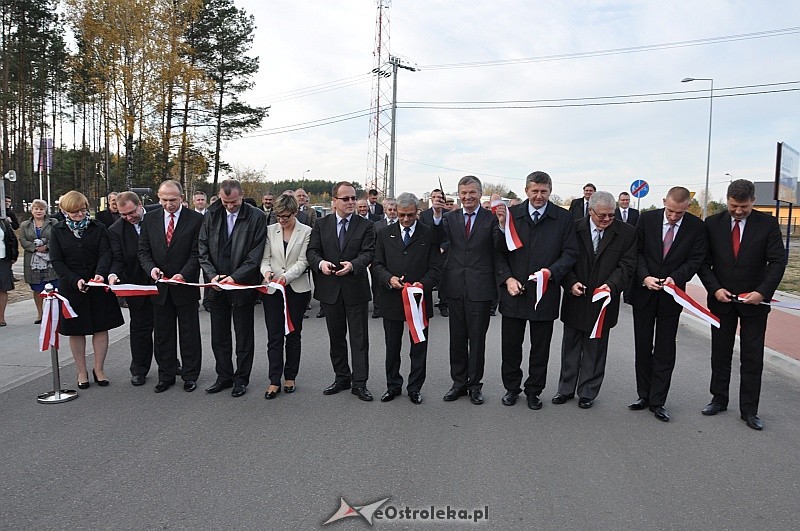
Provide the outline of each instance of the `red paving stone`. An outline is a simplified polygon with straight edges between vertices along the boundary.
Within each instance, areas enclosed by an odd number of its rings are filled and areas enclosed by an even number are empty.
[[[769,313],[766,335],[766,346],[796,360],[800,360],[800,343],[794,333],[800,334],[800,316],[775,308]],[[687,293],[698,302],[707,308],[706,299],[707,293],[703,286],[695,284],[687,284]]]

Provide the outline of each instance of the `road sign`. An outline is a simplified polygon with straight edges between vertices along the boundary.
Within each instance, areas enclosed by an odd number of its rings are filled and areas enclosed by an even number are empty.
[[[636,180],[631,184],[630,191],[633,196],[637,198],[641,198],[646,196],[649,191],[649,185],[646,181],[639,179],[641,180]]]

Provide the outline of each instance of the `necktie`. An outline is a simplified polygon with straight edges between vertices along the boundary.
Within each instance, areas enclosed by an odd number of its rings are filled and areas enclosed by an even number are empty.
[[[404,227],[404,233],[403,242],[406,247],[409,244],[411,236],[410,235],[410,227],[406,227],[405,229]]]
[[[663,244],[663,253],[662,257],[666,257],[669,251],[674,240],[674,232],[675,224],[669,224],[669,227],[664,237]]]
[[[173,234],[174,234],[175,222],[175,215],[170,213],[170,218],[167,229],[166,234],[166,242],[167,246],[170,246]]]
[[[588,202],[586,201],[584,201],[584,208],[583,210],[584,216],[588,215]]]
[[[741,235],[740,220],[734,220],[735,224],[731,234],[734,257],[737,258],[740,247]]]
[[[593,240],[593,245],[594,253],[596,254],[598,250],[601,238],[601,233],[600,229],[594,229],[594,233],[595,233]]]
[[[228,214],[227,225],[227,231],[228,237],[230,237],[233,231],[235,223],[235,214],[231,213]]]
[[[534,225],[538,224],[539,220],[540,214],[538,210],[535,210],[533,213],[533,221]]]
[[[622,218],[623,222],[627,222],[627,209],[624,209],[622,212]]]
[[[346,218],[339,221],[340,227],[338,238],[339,244],[339,249],[340,251],[344,248],[345,238],[347,227],[347,220]]]
[[[465,228],[465,232],[466,238],[469,238],[471,230],[472,224],[472,216],[474,216],[476,212],[472,212],[467,214],[467,219]]]

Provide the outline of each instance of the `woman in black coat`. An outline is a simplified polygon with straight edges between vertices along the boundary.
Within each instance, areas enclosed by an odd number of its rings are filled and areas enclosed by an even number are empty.
[[[108,330],[122,325],[124,321],[118,303],[114,294],[101,288],[90,288],[85,284],[90,280],[104,282],[111,266],[112,256],[107,230],[103,225],[90,219],[88,215],[88,201],[84,195],[76,191],[70,191],[61,198],[60,207],[66,214],[66,219],[53,227],[50,245],[51,262],[60,280],[60,293],[67,298],[79,317],[61,320],[61,334],[70,337],[70,346],[78,373],[78,387],[84,389],[89,387],[89,379],[85,356],[86,336],[91,334],[94,354],[93,379],[101,386],[109,385],[103,367],[108,347]]]

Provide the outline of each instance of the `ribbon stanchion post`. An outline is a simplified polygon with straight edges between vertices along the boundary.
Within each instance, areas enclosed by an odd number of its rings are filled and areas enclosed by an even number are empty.
[[[42,352],[49,347],[51,355],[53,382],[53,391],[38,395],[37,402],[45,404],[53,404],[66,402],[78,398],[78,392],[74,390],[61,388],[58,352],[58,336],[62,299],[64,306],[65,317],[71,318],[76,315],[64,298],[48,282],[42,295],[44,299],[43,310],[43,317],[40,332],[40,345]]]

